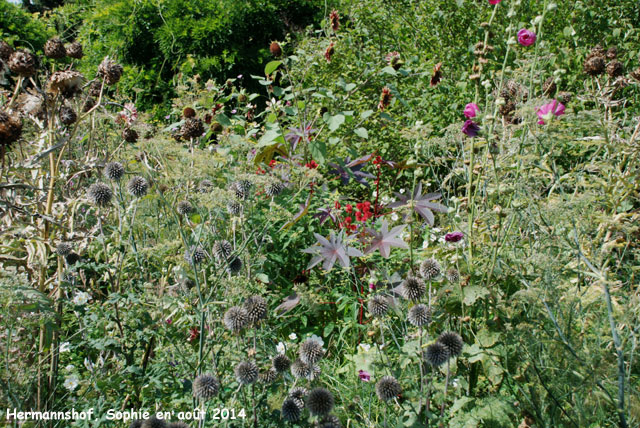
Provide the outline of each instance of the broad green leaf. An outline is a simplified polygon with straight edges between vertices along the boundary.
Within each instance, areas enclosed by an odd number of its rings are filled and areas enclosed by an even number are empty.
[[[312,156],[318,163],[322,164],[326,161],[327,151],[326,144],[322,141],[316,139],[309,143],[309,149]]]
[[[274,61],[272,61],[266,64],[265,69],[265,75],[269,75],[273,73],[282,63],[282,61],[276,60]]]
[[[464,296],[463,303],[466,305],[470,305],[474,304],[477,300],[482,298],[490,294],[486,288],[480,286],[472,285],[474,286],[465,287],[463,292]]]
[[[361,137],[361,138],[368,139],[368,133],[367,129],[363,128],[364,127],[360,127],[354,130],[355,134]]]
[[[328,120],[326,121],[329,126],[329,130],[333,131],[337,130],[345,121],[345,116],[342,114],[338,114],[334,116],[329,116]]]

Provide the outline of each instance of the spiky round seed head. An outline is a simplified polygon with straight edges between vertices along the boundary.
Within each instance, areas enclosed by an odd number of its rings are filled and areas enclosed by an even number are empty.
[[[195,138],[201,137],[204,132],[205,132],[203,123],[201,119],[191,117],[186,119],[181,129],[182,136],[186,139]]]
[[[233,257],[232,259],[228,261],[228,263],[226,267],[227,272],[231,274],[234,274],[240,272],[243,266],[241,259],[237,257]]]
[[[314,339],[310,338],[303,342],[299,350],[299,356],[302,361],[308,365],[312,365],[316,363],[321,360],[324,355],[324,351],[321,343]]]
[[[122,133],[122,137],[126,142],[130,143],[134,143],[138,141],[139,136],[136,130],[128,127],[124,129]]]
[[[289,358],[285,355],[283,354],[277,354],[272,360],[272,366],[276,372],[281,373],[286,372],[291,366],[291,362]]]
[[[501,115],[506,117],[510,117],[512,113],[516,110],[516,104],[514,101],[508,100],[504,103],[499,106],[499,111]]]
[[[243,305],[248,315],[248,319],[250,323],[254,324],[267,317],[267,304],[264,298],[257,295],[253,295],[246,299]]]
[[[369,299],[368,304],[368,310],[371,315],[375,317],[382,317],[388,312],[389,308],[389,301],[386,296],[380,294],[376,294]]]
[[[623,75],[624,69],[623,65],[620,61],[616,60],[612,60],[607,66],[606,69],[607,73],[610,78],[614,78],[619,77]]]
[[[90,201],[94,204],[101,207],[107,206],[112,200],[113,194],[111,187],[104,183],[99,182],[91,185],[87,191],[87,195]]]
[[[158,419],[155,415],[153,416],[152,416],[148,419],[144,420],[141,426],[141,428],[167,428],[167,423],[162,419]]]
[[[213,183],[209,180],[205,179],[199,182],[198,189],[200,193],[205,193],[210,192],[213,187]]]
[[[239,215],[242,211],[242,205],[240,202],[236,201],[230,201],[227,205],[227,211],[232,215]]]
[[[334,398],[331,392],[325,388],[319,387],[311,390],[307,397],[306,404],[307,408],[312,415],[318,415],[322,416],[330,413],[334,406]]]
[[[125,171],[123,165],[118,162],[110,162],[105,165],[104,171],[104,175],[108,180],[116,181],[120,180],[123,176]]]
[[[434,343],[429,345],[426,349],[423,356],[425,361],[429,363],[432,367],[438,367],[445,363],[449,359],[450,355],[448,350],[446,346],[439,342]]]
[[[308,390],[306,388],[300,387],[294,387],[289,391],[288,396],[290,398],[294,398],[298,399],[302,401],[305,399],[308,394]]]
[[[29,52],[23,50],[19,50],[12,53],[8,61],[8,66],[11,71],[12,72],[19,75],[23,77],[29,77],[35,74],[37,66],[37,59],[34,55]]]
[[[271,54],[275,57],[280,57],[282,54],[282,49],[279,43],[277,42],[271,42],[270,46],[269,50],[270,49]]]
[[[77,120],[77,115],[75,111],[70,107],[65,105],[60,108],[59,116],[60,122],[67,126],[72,124],[76,122]]]
[[[268,384],[274,382],[277,378],[278,374],[275,369],[271,367],[261,371],[260,370],[258,381],[262,383]]]
[[[239,180],[234,183],[232,187],[233,191],[234,191],[237,198],[243,200],[247,199],[249,195],[251,189],[253,185],[250,180]]]
[[[0,40],[0,60],[4,61],[8,61],[11,55],[14,51],[12,47],[5,41],[4,40]]]
[[[432,280],[440,276],[441,272],[441,267],[438,261],[434,259],[426,259],[421,263],[419,271],[421,276],[427,281]]]
[[[19,139],[22,133],[22,123],[18,115],[10,114],[0,111],[0,146],[9,147],[11,144]]]
[[[443,345],[447,348],[451,356],[457,356],[461,354],[464,344],[464,343],[461,337],[457,332],[448,331],[443,333],[438,337],[437,341]]]
[[[220,134],[223,130],[224,129],[222,125],[220,123],[216,122],[213,122],[210,127],[211,131],[215,134]]]
[[[189,425],[184,422],[180,421],[176,422],[173,422],[168,425],[168,428],[190,428]]]
[[[402,388],[399,382],[392,376],[383,376],[376,384],[376,393],[379,399],[383,401],[388,401],[397,398],[400,393],[402,392]]]
[[[58,59],[66,57],[66,51],[63,43],[59,37],[55,37],[50,39],[45,43],[44,48],[44,52],[45,56],[54,59]]]
[[[223,318],[223,322],[226,328],[234,332],[238,332],[246,326],[248,322],[248,315],[246,311],[243,307],[237,306],[233,306],[226,311]]]
[[[185,107],[183,110],[183,117],[186,118],[192,118],[196,116],[196,112],[193,108],[189,107]]]
[[[610,60],[616,59],[618,51],[617,47],[614,46],[607,49],[606,53],[606,57]]]
[[[130,427],[131,428],[141,428],[142,426],[143,421],[141,420],[135,420],[131,422]]]
[[[85,80],[83,75],[77,71],[69,70],[65,70],[63,71],[55,71],[50,77],[47,84],[47,92],[54,94],[59,94],[66,98],[71,98],[82,91],[82,86]]]
[[[557,87],[555,80],[553,76],[552,76],[548,78],[547,78],[543,84],[542,86],[543,94],[546,95],[552,95],[556,93]]]
[[[201,263],[206,260],[207,256],[205,251],[199,246],[191,246],[185,253],[185,260],[189,263],[193,263],[197,264]]]
[[[342,425],[338,417],[334,415],[331,414],[326,416],[319,422],[318,428],[342,428]]]
[[[214,375],[210,374],[201,374],[194,379],[192,386],[193,396],[198,399],[207,400],[211,399],[217,395],[220,389],[220,382]]]
[[[65,262],[69,265],[73,265],[79,261],[80,261],[80,257],[77,253],[73,253],[73,252],[65,256]]]
[[[307,378],[310,382],[320,377],[322,371],[320,367],[317,365],[310,365],[310,372]]]
[[[55,250],[57,255],[64,257],[68,255],[72,252],[72,245],[66,242],[61,242],[59,243],[58,243]]]
[[[213,247],[213,253],[217,260],[222,261],[226,260],[231,254],[233,250],[232,245],[226,240],[220,240],[214,242]]]
[[[411,276],[408,276],[403,282],[401,286],[401,292],[403,296],[407,299],[416,301],[420,299],[424,294],[426,290],[426,286],[424,282],[419,278]]]
[[[106,85],[113,85],[117,83],[120,79],[122,75],[123,71],[123,67],[107,57],[106,56],[98,67],[97,75],[103,79]]]
[[[456,283],[459,282],[460,278],[460,274],[458,270],[454,268],[449,268],[446,272],[445,276],[448,281],[452,283]]]
[[[408,320],[412,325],[420,327],[421,326],[428,325],[431,321],[431,311],[429,307],[423,304],[417,304],[410,309],[408,313]]]
[[[302,361],[301,359],[296,359],[292,364],[290,369],[292,374],[295,378],[302,379],[307,378],[311,375],[312,371],[310,366]]]
[[[272,182],[267,185],[265,189],[265,193],[270,197],[274,197],[280,194],[284,189],[284,185],[280,182],[276,181],[277,182]]]
[[[72,42],[65,47],[66,55],[71,58],[77,59],[81,59],[83,56],[83,49],[82,45],[78,42]]]
[[[288,398],[284,400],[282,405],[281,412],[283,419],[290,422],[294,422],[300,419],[301,414],[304,407],[304,402],[298,399],[294,398]]]
[[[583,71],[587,74],[591,76],[596,76],[601,74],[605,71],[606,65],[604,57],[600,55],[595,55],[590,57],[589,57],[584,61],[583,66]]]
[[[259,375],[258,368],[254,362],[250,361],[245,361],[237,364],[234,370],[234,373],[239,383],[246,385],[251,384],[257,381]]]
[[[193,206],[189,201],[185,200],[178,202],[177,208],[177,212],[181,215],[188,215],[194,212],[195,210]]]
[[[147,193],[148,189],[148,184],[145,178],[138,176],[134,176],[128,181],[127,186],[127,191],[133,196],[139,198],[143,196]]]

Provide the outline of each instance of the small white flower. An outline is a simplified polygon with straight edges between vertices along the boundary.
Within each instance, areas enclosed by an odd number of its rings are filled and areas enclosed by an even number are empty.
[[[368,352],[371,348],[371,345],[363,343],[361,343],[358,345],[364,352]]]
[[[287,337],[292,341],[293,341],[297,340],[297,336],[296,333],[292,333]]]
[[[90,296],[88,293],[84,292],[80,292],[76,293],[72,301],[76,305],[80,306],[84,305],[89,302]]]
[[[70,350],[70,343],[68,342],[62,342],[64,343],[60,344],[59,352],[62,353],[71,351]]]
[[[75,375],[71,375],[65,379],[64,385],[68,390],[72,392],[78,387],[79,383],[79,378]]]
[[[315,340],[317,342],[322,346],[324,345],[324,342],[322,338],[316,335],[312,335],[310,338],[311,340]]]
[[[391,219],[394,221],[398,221],[399,217],[397,213],[396,214],[395,212],[391,214]]]
[[[423,242],[422,247],[422,249],[427,249],[429,245],[429,241],[425,239]]]
[[[280,354],[284,354],[286,350],[285,346],[283,342],[279,342],[277,346],[276,347],[276,351]]]
[[[75,368],[76,367],[72,364],[70,364],[65,367],[66,372],[67,371],[73,371]]]
[[[385,203],[385,205],[389,203],[390,202],[390,198],[386,195],[384,196],[382,196],[381,200],[384,205]]]
[[[400,195],[401,194],[404,194],[405,193],[405,189],[403,188],[399,190]]]
[[[454,380],[453,378],[452,385],[454,387],[458,387],[459,385],[459,381],[456,377]]]

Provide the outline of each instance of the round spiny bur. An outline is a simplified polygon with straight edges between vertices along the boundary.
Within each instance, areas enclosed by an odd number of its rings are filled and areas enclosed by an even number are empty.
[[[66,242],[61,242],[59,243],[58,243],[55,250],[58,255],[64,257],[68,255],[72,252],[72,245]]]
[[[127,184],[127,191],[133,196],[139,198],[145,195],[148,189],[148,185],[147,180],[140,176],[133,176]]]
[[[241,259],[237,257],[233,257],[228,263],[226,269],[228,273],[233,274],[240,272],[243,266]]]
[[[326,416],[321,420],[319,424],[319,428],[341,428],[342,426],[340,421],[338,417],[334,415],[331,414]]]
[[[167,428],[167,424],[164,420],[160,419],[159,419],[154,415],[147,419],[142,423],[141,428]]]
[[[310,366],[302,361],[301,359],[296,359],[292,364],[290,369],[292,374],[295,378],[302,379],[307,378],[311,375],[312,371]]]
[[[100,183],[95,183],[90,186],[87,192],[87,196],[92,203],[98,206],[107,206],[111,202],[113,195],[112,189],[107,184],[98,182]]]
[[[584,61],[583,66],[583,71],[587,74],[591,76],[596,76],[601,74],[605,71],[606,65],[604,57],[600,55],[594,55],[589,57]]]
[[[438,261],[434,259],[426,259],[421,263],[420,268],[420,273],[422,277],[426,280],[432,280],[438,277],[441,273],[441,269],[440,265]]]
[[[123,67],[107,57],[106,57],[98,67],[98,76],[104,79],[106,85],[113,85],[117,83],[120,79],[122,75],[123,71]]]
[[[197,246],[191,246],[185,253],[185,259],[188,263],[192,263],[198,264],[203,262],[207,258],[206,253],[201,247]]]
[[[201,374],[194,380],[192,386],[193,392],[193,396],[198,399],[208,400],[214,397],[218,394],[220,387],[220,383],[216,377],[210,374]]]
[[[204,127],[203,123],[200,119],[194,118],[187,118],[184,123],[181,129],[182,136],[187,139],[200,137],[204,132]]]
[[[368,302],[368,310],[371,315],[375,317],[381,317],[385,315],[388,311],[389,307],[389,302],[387,297],[380,294],[378,294],[371,297]]]
[[[449,352],[446,346],[439,342],[436,342],[427,346],[427,347],[424,353],[424,358],[428,363],[434,367],[438,367],[445,363],[450,357]]]
[[[607,73],[610,78],[614,78],[619,77],[623,75],[623,65],[620,61],[614,60],[607,65],[606,69]]]
[[[232,251],[232,245],[226,240],[222,240],[214,242],[213,247],[213,253],[217,260],[222,261],[227,259],[231,255]]]
[[[283,401],[281,412],[282,416],[286,421],[293,422],[299,420],[305,403],[298,399],[294,398],[288,398]]]
[[[289,358],[285,355],[283,354],[277,354],[272,360],[272,367],[277,371],[275,372],[281,373],[286,372],[291,366],[291,362]]]
[[[457,356],[461,354],[464,344],[463,340],[459,334],[455,332],[447,331],[449,332],[444,332],[438,337],[437,342],[445,346],[451,356]]]
[[[0,111],[0,146],[9,147],[11,144],[19,139],[22,133],[22,123],[18,115],[14,115],[10,114]]]
[[[265,193],[270,197],[274,197],[280,194],[284,189],[284,185],[280,182],[271,182],[266,186]]]
[[[70,57],[71,58],[77,59],[81,59],[83,56],[83,49],[82,45],[78,42],[73,42],[71,43],[65,47],[66,55]]]
[[[110,162],[105,165],[104,171],[104,175],[108,180],[116,181],[120,180],[123,176],[125,171],[123,165],[118,162]]]
[[[235,368],[234,371],[236,378],[240,383],[245,385],[252,384],[258,379],[259,374],[258,369],[255,363],[251,361],[240,362]]]
[[[227,211],[232,215],[238,215],[241,213],[242,209],[242,204],[237,201],[230,201],[227,205]]]
[[[248,316],[246,310],[242,307],[237,306],[233,306],[226,311],[223,318],[223,322],[226,328],[234,332],[238,332],[246,326],[248,322]]]
[[[14,51],[12,47],[5,41],[4,40],[0,40],[0,60],[4,61],[8,61],[11,55]]]
[[[417,304],[412,307],[409,311],[408,316],[408,320],[412,325],[420,327],[429,324],[431,321],[431,311],[429,307],[423,304]]]
[[[267,384],[274,382],[277,378],[278,374],[275,369],[274,369],[270,367],[260,372],[259,377],[259,382]]]
[[[235,194],[236,197],[241,200],[245,200],[248,198],[252,185],[251,181],[245,180],[235,181],[231,186],[231,189]]]
[[[12,53],[8,61],[8,66],[11,71],[12,72],[19,75],[23,77],[29,77],[35,74],[37,66],[37,61],[36,57],[32,54],[23,50],[19,50]]]
[[[458,270],[454,268],[451,268],[447,270],[445,275],[447,280],[452,283],[456,283],[459,282],[460,278],[460,274]]]
[[[416,277],[410,276],[403,281],[401,288],[402,295],[407,299],[412,300],[419,300],[424,294],[426,290],[426,286],[424,282],[420,279]]]
[[[216,122],[214,122],[210,127],[211,131],[215,134],[220,134],[223,130],[224,129],[222,125],[220,123]]]
[[[62,106],[60,109],[59,116],[60,122],[67,126],[72,124],[76,122],[77,118],[77,114],[76,113],[71,107],[67,106]]]
[[[196,112],[193,108],[189,107],[185,107],[183,110],[183,117],[186,118],[192,118],[196,116]]]
[[[198,186],[198,189],[200,193],[205,193],[210,192],[213,186],[213,183],[209,180],[205,179],[201,181]]]
[[[397,398],[400,393],[402,392],[402,388],[399,382],[392,376],[383,376],[377,383],[375,388],[378,398],[383,401],[388,401]]]
[[[302,361],[308,365],[312,365],[316,363],[322,359],[324,352],[323,348],[321,343],[314,339],[307,339],[300,347],[299,352],[299,356]]]
[[[318,387],[310,391],[307,397],[306,405],[309,411],[312,415],[325,415],[330,413],[334,406],[334,398],[330,391],[322,387]]]
[[[80,261],[80,257],[77,253],[73,253],[73,252],[65,256],[65,260],[68,265],[73,265],[79,261]]]
[[[310,368],[310,372],[308,376],[307,377],[308,380],[312,381],[318,378],[321,374],[321,369],[319,366],[315,365],[311,365]]]
[[[168,425],[168,428],[190,428],[189,425],[184,422],[178,421],[180,422],[173,422]]]
[[[59,37],[55,37],[50,39],[45,43],[44,48],[44,52],[45,56],[54,59],[58,59],[66,57],[66,51],[63,43]]]
[[[122,137],[125,141],[129,143],[133,143],[137,142],[139,137],[138,132],[133,129],[128,127],[124,129],[122,133]]]
[[[305,399],[305,398],[308,394],[308,392],[305,388],[301,387],[294,387],[289,391],[288,396],[290,398],[295,398],[301,400],[301,401]]]
[[[248,315],[248,319],[250,323],[254,324],[267,317],[267,304],[264,298],[257,295],[248,297],[244,303],[244,307]]]
[[[141,420],[135,420],[131,422],[130,427],[131,428],[141,428],[143,421]]]
[[[189,201],[185,200],[182,201],[177,204],[177,212],[181,215],[188,215],[194,212],[195,211],[193,206]]]

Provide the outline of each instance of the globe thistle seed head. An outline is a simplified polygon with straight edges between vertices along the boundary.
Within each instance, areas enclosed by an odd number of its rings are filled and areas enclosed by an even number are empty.
[[[206,252],[199,246],[191,246],[185,253],[185,260],[189,263],[193,263],[197,264],[201,263],[206,260],[207,256]]]
[[[282,49],[279,43],[274,41],[273,43],[272,41],[269,48],[271,53],[274,57],[280,57],[282,54]]]
[[[77,121],[77,114],[71,107],[64,105],[60,108],[59,114],[59,118],[61,123],[68,126],[71,125]]]
[[[254,324],[267,317],[267,304],[264,298],[258,295],[254,295],[247,298],[243,305],[248,315],[248,319],[250,323]]]
[[[57,255],[64,257],[68,255],[72,252],[72,248],[73,249],[71,244],[66,242],[61,242],[59,243],[58,243],[55,250]]]
[[[138,140],[139,136],[136,130],[128,127],[124,129],[122,133],[122,137],[126,142],[131,143],[136,143]]]
[[[223,261],[227,259],[231,254],[233,250],[232,245],[226,240],[220,240],[214,242],[213,247],[213,251],[214,255],[218,261]]]
[[[254,362],[250,361],[245,361],[237,364],[234,371],[237,381],[244,385],[252,384],[257,381],[259,374],[258,368]]]
[[[274,382],[277,378],[278,374],[274,368],[270,367],[262,371],[260,371],[258,381],[262,383],[268,384]]]
[[[143,197],[147,193],[148,189],[148,183],[144,177],[138,176],[134,176],[128,181],[127,186],[127,190],[129,194],[137,198]]]
[[[168,428],[190,428],[189,425],[184,422],[180,421],[176,422],[173,422],[168,425]]]
[[[387,297],[380,294],[376,294],[369,299],[368,304],[368,310],[371,315],[375,317],[382,317],[388,312],[389,308],[389,301]]]
[[[148,419],[144,420],[141,426],[141,428],[167,428],[167,423],[162,419],[158,419],[155,415],[153,416],[152,416]]]
[[[311,338],[302,343],[299,350],[299,356],[302,361],[308,365],[312,365],[320,361],[324,355],[324,350],[322,344],[315,339]]]
[[[274,197],[278,195],[284,190],[284,186],[282,182],[276,181],[277,182],[272,182],[267,185],[265,189],[265,191],[266,195],[270,197]]]
[[[623,65],[619,60],[614,60],[607,64],[606,71],[609,77],[613,79],[619,77],[623,75],[624,69]]]
[[[242,211],[242,205],[240,202],[236,201],[230,201],[227,205],[227,210],[230,214],[235,216],[239,215]]]
[[[205,133],[204,125],[201,119],[191,117],[186,119],[181,129],[181,131],[183,138],[188,139],[201,137]]]
[[[223,322],[226,328],[234,333],[238,332],[248,325],[248,315],[246,311],[243,307],[237,306],[233,306],[226,311],[223,318]]]
[[[66,57],[66,51],[63,43],[59,37],[55,37],[50,39],[45,43],[44,48],[44,52],[45,56],[54,59],[58,59]]]
[[[130,427],[131,428],[141,428],[142,426],[143,421],[141,420],[135,420],[131,422]]]
[[[289,391],[288,396],[290,398],[294,398],[298,399],[302,401],[305,399],[308,394],[308,390],[306,388],[300,387],[294,387]]]
[[[210,192],[213,187],[213,183],[209,180],[205,179],[199,182],[198,189],[200,193],[206,193]]]
[[[99,182],[91,185],[87,191],[87,195],[90,201],[97,206],[102,207],[107,206],[111,201],[113,197],[113,193],[111,187],[104,183]]]
[[[231,184],[231,189],[235,194],[236,198],[241,200],[245,200],[249,197],[249,193],[252,187],[252,183],[248,180],[240,180],[235,182]]]
[[[226,268],[227,272],[231,274],[235,274],[241,271],[243,266],[241,259],[237,257],[233,257],[232,259],[228,261]]]
[[[447,280],[452,283],[456,283],[459,282],[460,278],[460,274],[458,270],[454,268],[451,268],[447,270],[445,275]]]
[[[337,416],[331,414],[326,416],[321,420],[319,424],[319,428],[342,428],[341,422]]]
[[[428,325],[431,321],[431,311],[429,307],[423,304],[417,304],[412,307],[409,311],[408,316],[408,321],[413,325],[418,327]]]
[[[596,54],[588,57],[583,64],[583,71],[587,74],[591,76],[596,76],[601,74],[605,72],[606,64],[604,56]]]
[[[183,110],[183,117],[186,118],[192,118],[196,116],[196,112],[193,108],[189,107],[185,107]]]
[[[311,390],[307,397],[306,404],[307,408],[312,415],[326,415],[330,413],[334,406],[334,398],[331,392],[325,388],[319,387]]]
[[[0,40],[0,60],[7,62],[14,51],[12,47],[5,41],[4,40]]]
[[[300,359],[296,359],[292,364],[290,369],[293,376],[298,379],[305,379],[309,377],[312,373],[311,367]]]
[[[450,357],[449,353],[448,348],[439,342],[436,342],[427,346],[427,347],[424,353],[424,358],[430,365],[434,367],[438,367],[445,363]]]
[[[463,349],[464,343],[461,337],[457,332],[448,331],[444,332],[438,337],[437,342],[445,346],[448,350],[449,354],[453,357],[460,355]]]
[[[220,389],[220,382],[214,375],[210,374],[201,374],[195,378],[192,385],[193,395],[196,399],[208,400],[216,396]]]
[[[8,61],[8,66],[11,71],[12,72],[19,75],[23,77],[29,77],[36,73],[36,71],[38,64],[37,58],[32,54],[24,50],[18,50],[12,53]]]
[[[121,77],[123,72],[123,67],[107,57],[105,57],[101,64],[98,67],[97,75],[103,79],[106,85],[113,85],[117,84]]]
[[[399,382],[392,376],[383,376],[377,383],[375,387],[378,398],[383,401],[388,401],[397,398],[400,393],[402,392],[402,388]]]
[[[277,354],[272,360],[272,367],[277,371],[275,372],[282,373],[288,371],[291,366],[291,362],[290,360],[286,355],[282,354]]]
[[[79,261],[80,261],[80,256],[76,253],[73,252],[65,256],[65,261],[67,264],[68,265],[73,265]]]
[[[283,419],[289,422],[294,422],[300,419],[301,414],[304,407],[304,403],[300,400],[295,398],[288,398],[284,400],[282,405],[281,412]]]
[[[421,276],[427,281],[435,279],[440,276],[441,272],[441,267],[438,261],[434,259],[426,259],[421,263],[419,271]]]
[[[424,282],[419,278],[411,276],[408,276],[403,282],[401,286],[401,292],[403,296],[407,299],[415,301],[419,300],[423,296],[426,291],[426,286]]]
[[[123,165],[119,162],[110,162],[105,165],[104,172],[104,176],[108,179],[113,181],[117,181],[121,179],[124,175],[125,171]]]
[[[81,59],[83,56],[83,49],[82,45],[78,42],[72,42],[65,47],[66,55],[71,58],[77,59]]]
[[[309,375],[305,378],[311,382],[320,377],[322,371],[320,367],[317,365],[309,365],[310,369]]]
[[[0,110],[0,146],[9,147],[11,144],[19,139],[22,133],[22,123],[18,115],[14,114],[9,114]]]
[[[195,210],[193,206],[189,201],[185,200],[178,202],[177,208],[177,212],[181,215],[188,215],[194,212]]]

